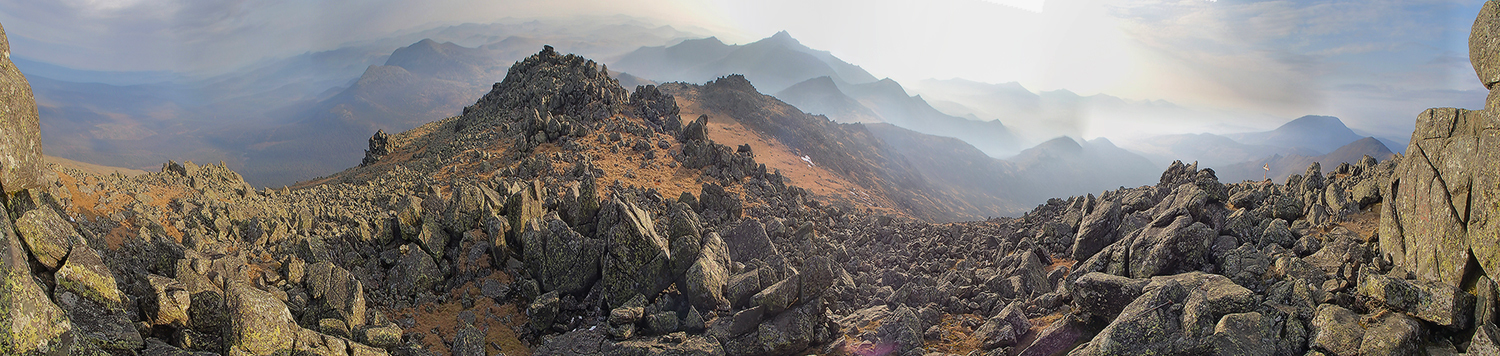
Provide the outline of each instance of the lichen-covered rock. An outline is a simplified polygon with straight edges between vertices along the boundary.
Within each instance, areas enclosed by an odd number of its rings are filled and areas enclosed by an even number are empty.
[[[464,325],[456,331],[451,350],[451,355],[456,356],[486,356],[484,335],[477,329],[471,325]]]
[[[133,350],[141,348],[144,342],[140,333],[122,310],[96,301],[86,299],[70,291],[62,290],[54,294],[58,306],[66,312],[71,323],[75,328],[74,336],[93,346],[108,350]]]
[[[601,209],[597,224],[601,238],[608,242],[608,250],[603,262],[602,282],[611,305],[616,306],[638,294],[653,298],[672,283],[673,279],[669,274],[670,253],[667,241],[657,234],[652,220],[648,213],[632,204],[613,199]]]
[[[280,351],[293,349],[299,331],[303,330],[296,324],[286,306],[271,294],[241,283],[232,283],[227,286],[226,304],[230,312],[231,326],[229,333],[230,344],[232,348],[255,355],[268,355]]]
[[[799,299],[804,302],[819,298],[832,286],[835,284],[835,279],[834,262],[825,256],[815,255],[805,259],[799,275]]]
[[[1259,246],[1265,246],[1268,244],[1276,244],[1286,248],[1291,248],[1296,240],[1287,221],[1280,219],[1273,219],[1268,221],[1268,224],[1260,234]]]
[[[67,352],[68,344],[66,335],[74,328],[65,313],[51,301],[32,276],[25,250],[13,232],[9,219],[0,217],[0,264],[0,305],[0,353],[11,354],[46,353],[56,351]]]
[[[1394,310],[1403,311],[1415,317],[1440,325],[1460,329],[1468,328],[1474,305],[1474,296],[1455,287],[1439,283],[1423,284],[1415,284],[1366,270],[1359,281],[1358,292],[1374,301]]]
[[[147,308],[153,325],[163,325],[178,328],[186,327],[189,319],[186,311],[191,305],[191,294],[182,283],[170,278],[156,275],[147,275],[147,280],[154,292],[153,298],[156,302]]]
[[[665,311],[645,316],[644,322],[647,329],[652,335],[662,335],[675,332],[680,329],[680,323],[676,311]]]
[[[1016,331],[1010,323],[1002,318],[995,317],[988,320],[975,331],[972,337],[980,341],[981,349],[989,350],[1001,347],[1007,347],[1015,344],[1017,337]]]
[[[364,340],[371,346],[379,348],[391,348],[401,345],[402,330],[397,325],[390,325],[386,326],[368,328],[364,330],[365,335]]]
[[[710,337],[690,335],[683,335],[679,333],[656,338],[635,339],[605,346],[604,354],[626,356],[672,355],[693,356],[724,356],[726,352],[718,341]]]
[[[366,316],[366,305],[363,284],[351,273],[341,267],[325,261],[313,264],[308,267],[308,273],[306,277],[306,286],[313,303],[311,310],[327,312],[320,312],[305,313],[304,319],[310,319],[326,317],[336,317],[346,323],[350,329],[365,326]]]
[[[548,213],[542,220],[529,223],[521,236],[523,247],[523,261],[531,274],[545,291],[558,291],[564,294],[580,295],[587,292],[600,277],[600,263],[606,248],[605,241],[580,235],[569,227],[556,213]]]
[[[1494,234],[1486,234],[1488,223],[1487,212],[1495,209],[1485,199],[1485,192],[1495,189],[1479,189],[1471,196],[1471,188],[1484,181],[1484,176],[1495,174],[1481,169],[1490,163],[1481,158],[1500,146],[1484,146],[1480,138],[1495,130],[1482,129],[1487,113],[1451,108],[1436,108],[1424,111],[1418,118],[1406,158],[1401,160],[1388,184],[1393,193],[1382,214],[1380,237],[1381,249],[1396,265],[1413,272],[1420,281],[1459,285],[1467,271],[1467,262],[1471,249],[1482,267],[1493,274],[1500,267]]]
[[[1090,341],[1088,350],[1094,354],[1120,355],[1158,353],[1163,354],[1178,354],[1190,351],[1194,340],[1188,339],[1182,329],[1183,301],[1189,297],[1190,289],[1174,281],[1169,281],[1146,292],[1126,306],[1123,312]]]
[[[65,220],[54,210],[49,207],[44,206],[25,212],[15,223],[15,228],[33,257],[45,267],[52,271],[57,269],[74,244],[82,243],[83,239],[72,225]]]
[[[1355,355],[1359,352],[1360,344],[1364,338],[1365,329],[1360,323],[1359,316],[1353,312],[1339,306],[1330,304],[1323,304],[1318,307],[1316,314],[1310,323],[1311,329],[1310,347],[1317,350],[1336,356]]]
[[[1200,286],[1190,291],[1183,308],[1182,325],[1184,334],[1190,337],[1199,337],[1206,336],[1212,333],[1220,318],[1228,314],[1243,313],[1253,311],[1258,302],[1254,293],[1222,276],[1217,275],[1205,274]]]
[[[543,294],[530,304],[527,308],[527,313],[532,330],[543,331],[551,328],[560,308],[559,291],[552,291]]]
[[[1097,272],[1091,272],[1078,279],[1073,286],[1073,302],[1081,317],[1087,318],[1096,322],[1106,322],[1115,318],[1132,301],[1141,295],[1142,289],[1149,281],[1139,280]]]
[[[395,208],[395,220],[400,236],[410,241],[418,241],[423,222],[423,217],[422,198],[415,196],[409,195],[402,198]]]
[[[443,277],[432,257],[415,244],[407,244],[400,248],[398,260],[389,273],[387,283],[397,294],[411,296],[426,291],[430,291]]]
[[[1500,5],[1491,1],[1486,1],[1472,26],[1469,41],[1469,50],[1471,63],[1482,85],[1486,88],[1492,88],[1496,83],[1500,83]]]
[[[1472,164],[1474,174],[1468,212],[1465,239],[1475,258],[1486,275],[1493,277],[1500,274],[1500,189],[1496,189],[1500,184],[1500,116],[1495,115],[1495,111],[1500,110],[1500,93],[1492,91],[1487,102],[1487,110],[1485,114],[1480,115],[1484,121],[1477,126],[1483,127],[1478,136],[1478,142]],[[1386,248],[1385,237],[1388,233],[1383,214],[1381,236],[1382,248]],[[1485,6],[1486,12],[1500,5],[1493,2],[1486,2]],[[1459,265],[1465,262],[1451,262]],[[1405,232],[1405,230],[1397,230],[1394,232]]]
[[[1359,355],[1377,356],[1384,355],[1413,355],[1418,354],[1425,332],[1420,322],[1403,314],[1397,313],[1388,313],[1383,316],[1365,331],[1364,337],[1360,344]]]
[[[431,223],[423,223],[415,239],[410,241],[421,247],[421,249],[431,255],[433,259],[438,260],[442,259],[450,240],[450,236],[445,230],[441,224],[435,222]]]
[[[1492,324],[1484,324],[1476,327],[1475,332],[1467,350],[1469,355],[1489,355],[1500,354],[1500,329]]]
[[[775,283],[753,296],[752,301],[753,304],[761,307],[768,314],[773,315],[785,310],[799,301],[799,297],[800,275],[794,275]]]
[[[924,347],[922,323],[913,309],[901,304],[877,329],[877,334],[882,344],[893,346],[894,354],[904,354],[911,350]]]
[[[1131,277],[1140,278],[1191,271],[1201,267],[1207,252],[1207,242],[1217,237],[1214,230],[1200,222],[1195,222],[1191,216],[1184,214],[1171,217],[1158,217],[1157,221],[1170,221],[1159,225],[1149,226],[1139,232],[1129,245],[1129,273]]]
[[[806,349],[811,345],[827,341],[837,330],[827,330],[824,326],[829,322],[823,305],[820,300],[800,305],[779,314],[761,323],[756,332],[756,340],[760,350],[766,354],[775,355],[788,354]],[[908,339],[897,338],[898,342],[912,342]],[[920,340],[920,334],[915,334],[916,339]]]
[[[42,187],[44,165],[37,108],[29,82],[10,59],[10,51],[3,28],[0,28],[0,52],[5,53],[0,58],[0,185],[6,194],[25,189]]]
[[[764,224],[756,219],[746,219],[724,237],[731,259],[735,261],[747,262],[753,260],[759,260],[768,262],[782,254],[772,242],[765,230]]]
[[[480,187],[472,184],[458,184],[453,187],[454,194],[443,214],[445,222],[445,229],[450,235],[457,236],[472,229],[480,227],[485,207],[489,205],[492,200]]]
[[[91,248],[85,245],[74,245],[65,262],[55,275],[58,287],[72,292],[78,295],[114,308],[123,308],[124,304],[123,296],[117,286],[115,277],[97,253]]]
[[[1072,315],[1064,315],[1063,317],[1055,321],[1047,327],[1039,332],[1033,342],[1019,353],[1020,356],[1039,356],[1056,355],[1067,351],[1083,340],[1079,340],[1088,332],[1083,321]]]
[[[682,289],[689,301],[693,306],[702,310],[729,310],[731,301],[725,296],[725,288],[729,281],[729,267],[731,262],[727,248],[716,232],[711,232],[704,237],[698,260],[687,270],[683,277]]]
[[[511,234],[506,237],[510,241],[519,243],[521,239],[521,233],[527,228],[525,224],[532,221],[537,221],[545,215],[542,198],[543,191],[540,181],[531,181],[520,185],[520,189],[508,197],[505,204],[506,216]]]
[[[1073,245],[1072,256],[1075,260],[1082,261],[1087,259],[1118,239],[1118,229],[1121,217],[1120,204],[1106,200],[1093,207],[1093,211],[1089,213],[1082,219]]]
[[[1236,313],[1224,315],[1215,326],[1213,332],[1208,341],[1214,354],[1219,355],[1232,356],[1270,355],[1276,353],[1276,347],[1271,341],[1274,335],[1270,328],[1272,322],[1256,311],[1246,313]]]

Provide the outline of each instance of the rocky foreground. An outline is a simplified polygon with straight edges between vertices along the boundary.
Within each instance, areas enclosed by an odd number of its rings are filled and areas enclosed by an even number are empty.
[[[1212,170],[1174,162],[1157,184],[1051,201],[1018,218],[937,225],[813,195],[759,162],[749,146],[733,148],[712,142],[706,119],[682,120],[673,98],[650,86],[627,91],[592,61],[546,49],[512,67],[504,82],[461,115],[395,135],[375,134],[361,166],[293,188],[255,190],[225,166],[166,163],[159,172],[137,176],[99,175],[53,166],[0,164],[5,216],[0,226],[0,354],[161,355],[527,355],[793,355],[1057,355],[1330,355],[1499,354],[1494,273],[1500,266],[1500,237],[1489,217],[1500,210],[1496,104],[1481,111],[1435,108],[1420,115],[1407,156],[1342,164],[1327,171],[1316,164],[1285,182],[1220,183]],[[1500,4],[1489,2],[1475,26],[1475,67],[1489,88],[1500,79],[1489,58],[1500,52],[1489,40]],[[4,162],[37,162],[41,150],[2,143]],[[5,118],[2,137],[34,135],[35,120]],[[11,113],[33,105],[27,96],[4,102]]]

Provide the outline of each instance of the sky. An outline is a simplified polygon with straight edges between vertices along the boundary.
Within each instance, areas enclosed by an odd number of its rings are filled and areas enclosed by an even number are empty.
[[[562,1],[220,0],[0,0],[0,16],[17,57],[78,69],[112,71],[173,71],[195,76],[219,73],[269,59],[334,48],[342,44],[449,24],[494,22],[502,19],[624,14],[707,31],[728,43],[748,43],[785,29],[807,46],[825,50],[876,75],[903,82],[955,78],[994,83],[1017,82],[1034,91],[1069,90],[1083,95],[1106,94],[1134,100],[1164,100],[1186,106],[1257,113],[1286,120],[1308,114],[1337,115],[1352,127],[1380,135],[1405,137],[1422,108],[1447,106],[1481,109],[1485,94],[1468,62],[1467,32],[1484,0],[1231,1],[1181,0],[732,0]],[[1273,126],[1276,122],[1246,123],[1250,127]]]

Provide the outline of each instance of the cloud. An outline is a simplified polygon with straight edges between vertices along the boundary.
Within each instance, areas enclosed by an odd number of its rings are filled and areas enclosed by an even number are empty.
[[[0,22],[5,25],[16,55],[78,69],[105,70],[169,70],[189,72],[212,72],[226,70],[271,58],[332,49],[346,43],[371,40],[400,32],[464,23],[489,23],[508,18],[547,18],[621,14],[685,20],[679,22],[712,25],[712,20],[688,15],[704,6],[684,0],[633,2],[593,0],[565,0],[541,2],[516,0],[488,1],[450,0],[419,1],[379,0],[332,0],[310,1],[288,0],[70,0],[54,1],[0,0]]]
[[[1259,110],[1289,117],[1329,108],[1329,103],[1350,103],[1349,92],[1337,90],[1340,85],[1365,84],[1410,90],[1462,90],[1452,87],[1454,76],[1473,75],[1447,61],[1466,49],[1456,38],[1467,38],[1467,23],[1477,11],[1482,0],[1448,1],[1417,0],[1249,1],[1206,2],[1199,0],[1126,0],[1110,3],[1110,13],[1122,21],[1122,29],[1146,58],[1140,81],[1150,82],[1156,95],[1190,103]]]

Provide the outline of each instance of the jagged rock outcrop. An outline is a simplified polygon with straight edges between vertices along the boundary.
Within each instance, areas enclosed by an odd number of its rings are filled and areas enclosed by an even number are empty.
[[[390,136],[382,130],[378,130],[369,140],[368,147],[365,152],[365,156],[360,165],[361,167],[371,165],[376,163],[382,158],[388,155],[395,150],[394,143],[390,142]]]
[[[1500,118],[1496,92],[1492,91],[1484,109],[1477,111],[1452,108],[1435,108],[1424,111],[1418,118],[1407,153],[1390,181],[1380,189],[1391,197],[1384,207],[1380,229],[1382,254],[1389,260],[1421,281],[1459,286],[1467,276],[1476,273],[1492,277],[1500,269],[1500,241],[1496,241],[1500,228],[1500,212],[1496,206],[1500,199],[1500,169],[1496,162],[1500,149]],[[1500,64],[1495,62],[1500,46],[1495,40],[1500,31],[1500,15],[1495,2],[1486,2],[1474,24],[1470,39],[1471,61],[1482,85],[1491,89],[1496,79]],[[1481,271],[1472,271],[1468,262],[1472,255]]]
[[[601,265],[606,247],[606,241],[581,235],[571,229],[554,213],[549,213],[542,220],[527,224],[527,230],[521,234],[526,267],[537,280],[543,290],[578,295],[586,293],[600,277]]]
[[[7,195],[23,189],[42,187],[44,178],[42,170],[44,165],[40,136],[40,127],[37,108],[30,84],[10,59],[10,47],[3,28],[0,28],[0,186]]]

